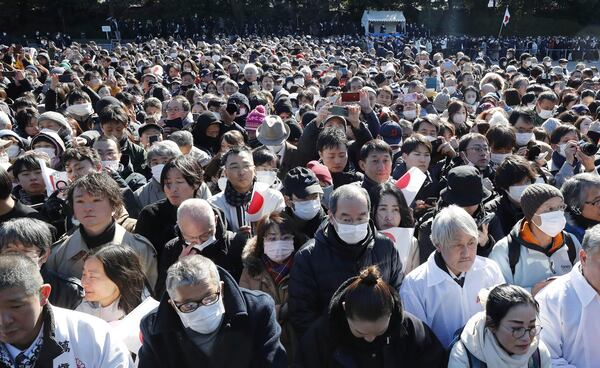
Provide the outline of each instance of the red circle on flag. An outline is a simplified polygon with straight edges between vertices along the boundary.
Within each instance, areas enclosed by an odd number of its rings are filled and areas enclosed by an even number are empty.
[[[263,206],[264,202],[264,197],[258,192],[254,192],[254,194],[252,198],[248,208],[247,213],[251,215],[255,214],[259,212]]]
[[[410,173],[408,172],[400,178],[396,183],[396,187],[401,190],[405,189],[408,185],[410,181],[411,177]]]

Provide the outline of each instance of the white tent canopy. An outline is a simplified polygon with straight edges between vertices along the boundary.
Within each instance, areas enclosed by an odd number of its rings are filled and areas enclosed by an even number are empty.
[[[402,11],[387,11],[365,10],[362,17],[361,22],[362,25],[365,30],[365,34],[369,34],[369,26],[370,24],[377,30],[376,33],[381,33],[379,31],[382,27],[386,29],[384,33],[396,33],[396,28],[399,23],[402,30],[405,30],[406,19]]]

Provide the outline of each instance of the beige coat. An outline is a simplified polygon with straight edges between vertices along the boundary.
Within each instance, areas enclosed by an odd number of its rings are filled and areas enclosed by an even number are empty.
[[[90,250],[83,240],[80,231],[76,230],[62,242],[54,245],[51,250],[51,253],[46,263],[48,268],[64,275],[80,279],[82,276],[84,261]],[[128,245],[138,254],[142,268],[152,288],[154,288],[157,278],[157,263],[156,252],[153,246],[147,239],[140,235],[128,232],[121,226],[115,223],[115,234],[110,244],[124,245]]]

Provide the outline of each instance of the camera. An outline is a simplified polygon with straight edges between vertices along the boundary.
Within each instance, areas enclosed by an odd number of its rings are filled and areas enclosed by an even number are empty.
[[[579,148],[582,153],[588,156],[595,156],[599,149],[598,145],[592,143],[584,142],[584,141],[579,143]]]
[[[535,144],[530,144],[532,145],[528,145],[527,150],[527,154],[526,156],[527,160],[532,161],[536,160],[537,158],[541,153],[541,148],[539,145]]]

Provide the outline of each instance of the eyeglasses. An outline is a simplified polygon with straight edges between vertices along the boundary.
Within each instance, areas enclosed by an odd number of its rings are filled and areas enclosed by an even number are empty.
[[[540,215],[546,213],[554,212],[559,211],[565,211],[567,207],[566,204],[563,204],[555,207],[551,207],[547,210],[539,214]]]
[[[217,303],[220,297],[221,292],[220,290],[215,293],[207,296],[203,298],[199,301],[192,301],[185,303],[177,305],[174,301],[173,303],[178,310],[183,313],[189,313],[193,312],[202,306],[209,306]]]
[[[468,147],[467,150],[473,150],[479,153],[488,152],[490,151],[490,148],[488,146],[484,146],[476,145],[477,146]]]
[[[538,325],[535,326],[530,328],[519,327],[521,328],[510,328],[506,327],[506,329],[512,332],[512,335],[515,339],[519,339],[523,337],[527,333],[529,334],[530,338],[532,338],[539,335],[542,329],[542,327]]]

